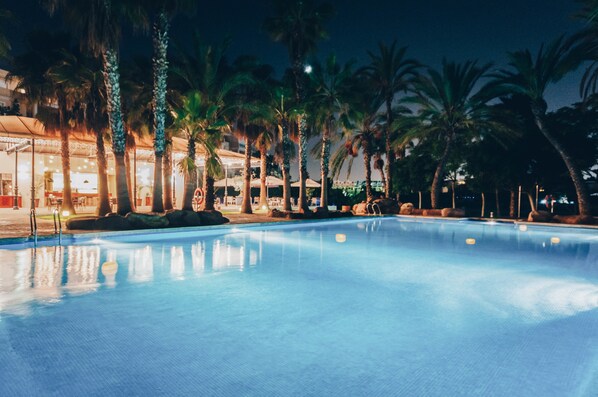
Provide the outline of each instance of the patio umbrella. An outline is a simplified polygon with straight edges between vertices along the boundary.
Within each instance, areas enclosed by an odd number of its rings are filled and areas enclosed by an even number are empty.
[[[306,187],[309,188],[318,188],[322,186],[317,182],[309,178],[307,179],[306,180]],[[292,187],[300,187],[300,181],[298,181],[296,182],[291,184]]]
[[[266,187],[276,187],[281,186],[285,183],[284,182],[283,180],[274,176],[267,176],[266,179]],[[255,179],[249,184],[253,187],[260,187],[261,185],[261,180],[259,179]]]
[[[226,179],[219,180],[214,183],[214,187],[234,187],[237,183],[238,185],[239,179],[237,178],[224,178]]]

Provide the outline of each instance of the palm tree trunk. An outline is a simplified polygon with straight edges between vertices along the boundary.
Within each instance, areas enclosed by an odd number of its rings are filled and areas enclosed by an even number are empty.
[[[108,167],[102,131],[96,131],[96,149],[98,180],[98,205],[95,213],[100,217],[112,212],[109,197],[108,180],[107,171]]]
[[[330,139],[329,139],[331,127],[328,121],[322,137],[321,162],[321,188],[320,207],[327,209],[328,207],[328,178],[329,170],[330,148]]]
[[[495,193],[496,211],[496,217],[500,218],[501,217],[500,200],[499,189],[497,188],[495,188]]]
[[[125,152],[124,157],[125,167],[126,181],[128,193],[133,191],[132,187],[133,183],[133,176],[136,172],[136,170],[132,170],[130,154],[131,148],[127,146],[127,150]],[[136,211],[136,203],[132,203],[131,205],[131,209],[132,211]]]
[[[164,212],[163,181],[162,162],[166,144],[165,131],[167,76],[168,69],[167,52],[169,39],[168,35],[169,25],[166,13],[163,9],[159,14],[154,24],[153,37],[154,54],[153,61],[154,86],[153,89],[153,103],[152,103],[154,119],[153,125],[154,129],[154,141],[155,161],[152,206],[152,212]]]
[[[154,183],[152,193],[153,194],[152,201],[152,205],[151,212],[164,212],[163,197],[163,155],[159,155],[155,152],[154,173]]]
[[[433,209],[437,209],[439,204],[440,195],[440,191],[442,183],[441,180],[444,174],[444,168],[449,155],[451,150],[454,137],[454,133],[451,132],[447,139],[446,145],[444,151],[440,160],[438,164],[434,175],[433,182],[431,188],[431,206]]]
[[[282,122],[282,132],[283,158],[282,171],[284,184],[283,185],[283,203],[284,201],[283,210],[286,211],[292,211],[291,198],[290,166],[290,148],[292,144],[289,136],[288,123],[286,120]]]
[[[535,201],[533,196],[531,192],[526,191],[526,195],[527,195],[530,206],[532,211],[537,211],[536,204],[535,206]]]
[[[267,190],[266,180],[267,178],[267,150],[265,146],[261,146],[260,151],[260,193],[259,208],[268,209]]]
[[[207,169],[204,169],[204,187],[205,193],[204,191],[205,196],[204,203],[202,210],[206,211],[210,211],[215,210],[215,205],[214,182],[215,182],[214,178]]]
[[[191,138],[188,138],[187,147],[188,152],[187,155],[189,159],[190,168],[191,169],[185,169],[185,184],[183,196],[182,210],[193,211],[193,199],[194,193],[197,187],[197,169],[195,166],[195,159],[196,155],[195,140]]]
[[[172,160],[172,142],[169,140],[167,140],[164,153],[163,160],[163,184],[164,206],[164,210],[172,210],[174,207],[173,203],[172,182],[173,173]]]
[[[422,207],[422,191],[418,191],[419,205],[418,209],[419,208],[420,210]]]
[[[366,192],[366,202],[370,202],[373,201],[373,195],[371,183],[371,155],[370,150],[368,145],[363,145],[364,166],[365,170]]]
[[[72,200],[72,193],[70,176],[71,176],[70,158],[69,139],[69,133],[66,128],[65,117],[66,106],[64,98],[59,105],[59,117],[61,144],[61,154],[63,178],[63,194],[62,210],[67,211],[71,214],[75,214],[75,211]]]
[[[119,81],[120,77],[117,52],[112,48],[107,48],[103,53],[103,71],[107,100],[107,110],[110,126],[112,133],[112,147],[115,158],[115,170],[117,182],[117,213],[123,215],[129,213],[132,209],[129,191],[127,185],[124,159],[125,147],[125,137],[121,104],[121,100],[120,85]]]
[[[387,182],[384,169],[382,168],[379,169],[381,180],[385,193],[387,190]]]
[[[481,217],[483,218],[485,215],[485,194],[482,190],[481,195]]]
[[[244,170],[243,174],[244,178],[243,193],[243,197],[240,212],[246,214],[252,214],[251,199],[251,154],[252,140],[249,139],[245,133],[245,140],[246,142],[245,147]]]
[[[456,207],[455,190],[455,182],[453,179],[452,184],[452,208],[455,209]]]
[[[544,116],[545,112],[540,105],[535,104],[532,108],[536,125],[546,138],[559,154],[567,167],[569,174],[575,188],[577,197],[580,217],[591,216],[591,212],[589,194],[580,169],[575,163],[568,153],[555,136],[550,133],[544,124]]]
[[[392,109],[392,97],[390,98],[386,98],[386,125],[385,148],[386,157],[385,168],[386,175],[385,192],[385,196],[390,199],[393,191],[393,186],[392,169],[394,161],[394,152],[391,145],[391,126],[393,122]]]
[[[509,217],[511,218],[515,218],[516,216],[516,193],[515,191],[512,187],[509,192],[510,192],[509,211]]]
[[[307,129],[305,116],[301,116],[299,120],[299,180],[300,184],[299,191],[299,200],[298,204],[299,208],[299,212],[304,213],[309,212],[306,190],[306,180],[308,176],[307,167]]]

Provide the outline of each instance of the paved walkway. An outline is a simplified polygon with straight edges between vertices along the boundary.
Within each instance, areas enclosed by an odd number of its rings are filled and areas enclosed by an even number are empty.
[[[0,238],[7,238],[26,237],[30,235],[30,211],[27,209],[21,209],[17,210],[0,208]],[[230,219],[230,224],[259,223],[285,221],[285,219],[268,217],[264,212],[260,212],[252,214],[242,214],[235,212],[235,208],[225,209],[223,211],[224,216]],[[37,210],[36,221],[37,219],[38,236],[54,234],[54,224],[51,210],[44,208]],[[78,215],[93,215],[94,207],[83,207],[77,211]],[[63,232],[68,233],[84,233],[89,231],[74,231],[66,230],[63,219]],[[145,211],[149,211],[149,208],[140,208],[141,212]]]

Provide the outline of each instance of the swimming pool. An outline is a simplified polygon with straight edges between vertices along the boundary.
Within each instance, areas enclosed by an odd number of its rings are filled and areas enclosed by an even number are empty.
[[[80,395],[371,396],[594,396],[598,395],[598,235],[597,230],[456,221],[424,221],[393,217],[383,218],[217,229],[201,232],[114,236],[100,239],[75,241],[69,246],[0,250],[0,396]]]

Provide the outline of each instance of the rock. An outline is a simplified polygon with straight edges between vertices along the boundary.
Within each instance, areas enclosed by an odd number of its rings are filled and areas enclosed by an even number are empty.
[[[150,214],[136,213],[132,212],[124,216],[135,229],[163,228],[170,226],[169,225],[169,221],[166,216]]]
[[[412,215],[415,209],[413,204],[411,203],[405,203],[401,205],[399,213],[402,215]]]
[[[367,215],[367,204],[364,202],[356,204],[353,207],[353,213],[356,215]]]
[[[425,209],[427,210],[423,210],[422,215],[425,216],[434,216],[438,217],[442,216],[442,210],[438,209]]]
[[[199,217],[202,225],[220,225],[231,221],[227,218],[222,216],[222,213],[216,210],[207,210],[203,211],[196,212]]]
[[[96,221],[98,218],[97,216],[89,217],[80,217],[68,219],[65,223],[67,229],[72,230],[95,230],[96,226]]]
[[[465,212],[463,209],[455,208],[445,208],[441,210],[441,216],[444,217],[458,217],[460,218],[465,217]]]
[[[410,215],[414,215],[423,216],[423,214],[425,210],[417,208],[414,208],[412,214]]]
[[[169,227],[177,227],[196,226],[200,226],[202,225],[200,216],[194,211],[182,210],[173,210],[166,213],[165,216],[169,222]]]
[[[350,211],[330,211],[329,214],[329,218],[339,218],[352,217],[353,215],[354,214]]]
[[[581,216],[577,215],[573,216],[567,216],[555,215],[552,219],[557,222],[559,223],[568,224],[584,224],[591,225],[595,223],[595,218],[590,216]]]
[[[287,214],[286,212],[278,210],[278,209],[275,208],[268,211],[268,215],[269,217],[278,218],[285,218]]]
[[[378,205],[379,209],[382,214],[398,214],[400,210],[400,206],[398,202],[396,200],[392,199],[385,198],[381,198],[373,201],[374,204]]]
[[[341,208],[342,212],[351,212],[351,206],[345,205],[344,204]]]
[[[531,211],[528,216],[527,222],[550,222],[552,219],[552,214],[546,211]]]
[[[130,222],[124,217],[120,215],[116,214],[109,214],[104,217],[100,217],[96,219],[95,224],[95,230],[109,230],[113,231],[124,230],[129,230],[133,228]]]
[[[324,207],[316,207],[313,211],[314,216],[318,219],[324,219],[329,217],[329,212],[328,208]]]

